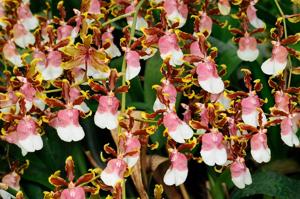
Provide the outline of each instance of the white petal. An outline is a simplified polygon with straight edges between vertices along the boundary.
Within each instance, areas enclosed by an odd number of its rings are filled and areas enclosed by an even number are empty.
[[[201,150],[200,153],[203,160],[205,164],[209,165],[210,166],[214,166],[216,162],[215,151],[216,150],[212,149],[210,150]]]
[[[171,53],[171,58],[170,56],[169,64],[173,66],[180,65],[184,64],[183,63],[183,56],[184,56],[182,51],[180,50],[173,50]]]
[[[22,48],[26,48],[27,47],[31,44],[32,46],[35,42],[35,38],[32,33],[28,32],[27,34],[21,37],[19,37],[14,40],[17,45]]]
[[[250,21],[250,23],[253,27],[258,28],[264,28],[265,27],[265,23],[260,19],[257,17],[256,18]]]
[[[265,149],[263,147],[257,150],[251,150],[251,154],[254,160],[259,163],[265,162],[269,162],[271,158],[271,152],[269,148]]]
[[[185,143],[185,140],[182,136],[181,132],[176,130],[172,132],[169,132],[169,136],[178,143]]]
[[[117,174],[113,173],[108,173],[104,171],[101,174],[101,178],[104,183],[109,186],[113,186],[114,187],[118,182],[122,180]]]
[[[136,26],[136,30],[142,30],[142,28],[148,28],[148,25],[144,18],[140,17],[137,17]]]
[[[126,68],[126,80],[130,80],[137,76],[139,73],[141,69],[141,67],[130,67],[130,66]]]
[[[247,114],[242,114],[242,119],[244,123],[252,126],[257,127],[258,125],[258,112],[256,111],[251,112],[253,113]]]
[[[175,22],[179,22],[179,24],[177,28],[181,28],[186,22],[186,18],[183,17],[178,11],[179,10],[174,10],[171,15],[167,15],[168,20],[171,21],[171,25],[177,23]]]
[[[259,54],[259,50],[257,49],[253,50],[248,49],[241,51],[242,50],[238,50],[237,53],[238,57],[242,60],[251,62],[256,60]]]
[[[54,80],[60,76],[61,76],[63,72],[63,68],[62,67],[48,66],[48,67],[41,71],[42,75],[44,80],[48,81],[49,80]]]
[[[135,157],[129,156],[127,156],[122,159],[127,163],[128,167],[132,167],[136,164],[139,159],[139,156],[133,156]]]
[[[33,151],[42,149],[43,145],[43,143],[40,135],[33,134],[35,135],[31,135],[24,139],[19,141],[17,145],[22,149],[22,154],[26,154],[28,152],[35,152]]]
[[[224,6],[223,4],[219,3],[218,2],[218,6],[219,10],[222,15],[228,15],[230,13],[231,7],[229,6]]]
[[[200,153],[204,162],[208,165],[210,166],[214,166],[215,164],[220,165],[224,165],[226,163],[227,159],[227,153],[225,148],[220,149],[214,148],[210,150],[201,150]]]
[[[31,136],[32,138],[32,140],[35,150],[41,150],[43,147],[43,142],[41,137],[40,134],[35,134]]]
[[[179,131],[184,139],[190,139],[193,135],[193,131],[189,125],[184,122],[182,124],[178,126],[176,131]]]
[[[164,176],[163,180],[165,184],[170,186],[175,184],[176,183],[176,179],[175,177],[176,173],[175,173],[174,169],[169,168],[166,172]]]
[[[205,90],[210,93],[214,94],[218,94],[222,92],[224,89],[224,83],[220,77],[214,78],[216,77],[211,77],[204,81],[199,81],[200,86]]]
[[[104,72],[97,70],[93,67],[91,66],[86,67],[88,68],[87,73],[88,76],[91,76],[96,79],[105,79],[109,77],[110,73],[110,71]],[[82,67],[85,69],[85,66]]]
[[[291,147],[293,147],[293,145],[298,146],[299,146],[300,142],[299,144],[299,140],[296,134],[291,132],[291,133],[283,135],[281,135],[281,138],[285,144]]]
[[[235,185],[239,188],[241,189],[245,188],[245,185],[249,185],[252,184],[252,178],[248,168],[247,167],[246,171],[239,176],[237,177],[232,177],[232,180]]]
[[[34,101],[34,105],[39,108],[39,109],[43,111],[45,108],[45,103],[43,102],[44,101],[38,98],[35,98]]]
[[[83,102],[79,105],[75,105],[73,108],[77,109],[85,113],[89,112],[90,110],[86,103],[84,102]]]
[[[186,179],[188,174],[188,170],[184,170],[180,171],[181,170],[173,169],[169,168],[165,174],[163,179],[165,184],[170,186],[175,184],[177,186],[184,183]]]
[[[226,163],[227,159],[227,153],[225,148],[221,148],[223,149],[216,149],[216,153],[215,155],[216,159],[215,157],[216,163],[218,165],[224,165]]]
[[[178,186],[179,186],[179,185],[184,183],[186,179],[188,174],[188,170],[184,170],[180,171],[181,170],[175,170],[176,174],[175,177],[176,181],[175,179],[175,185]]]
[[[10,57],[7,59],[16,66],[19,67],[21,67],[23,65],[22,62],[21,56],[19,55],[15,55]]]
[[[72,124],[65,127],[58,127],[56,128],[58,135],[59,136],[61,140],[66,141],[64,142],[78,141],[83,139],[85,135],[83,128],[79,125],[79,126],[72,125]]]
[[[184,122],[181,124],[179,124],[175,131],[169,132],[170,137],[176,141],[176,142],[181,143],[185,143],[185,139],[190,139],[193,135],[193,130]]]
[[[283,71],[285,68],[287,64],[287,62],[282,63],[276,62],[277,61],[271,59],[270,57],[269,59],[268,59],[262,64],[261,68],[264,73],[268,75],[276,75]]]
[[[25,100],[25,105],[26,111],[28,111],[32,108],[33,104],[31,101]]]
[[[23,25],[27,30],[31,30],[35,29],[38,25],[39,23],[36,17],[32,16],[34,17],[32,17],[21,20],[21,22]]]
[[[102,113],[96,112],[94,117],[94,121],[97,126],[103,129],[106,128],[110,130],[117,128],[118,124],[118,114],[114,115],[110,113]]]
[[[156,99],[153,106],[153,110],[156,111],[162,109],[166,109],[166,105],[165,105],[162,103],[160,101],[157,97]]]
[[[112,58],[121,56],[121,53],[117,46],[113,43],[111,43],[110,47],[104,51],[106,52],[108,56]]]
[[[252,184],[252,179],[249,169],[247,168],[245,173],[244,174],[244,181],[246,185],[248,185]]]

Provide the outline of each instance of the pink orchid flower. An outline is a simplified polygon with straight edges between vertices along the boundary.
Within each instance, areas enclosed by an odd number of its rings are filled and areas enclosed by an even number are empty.
[[[227,159],[227,154],[225,146],[223,142],[223,137],[222,133],[221,133],[216,130],[211,130],[213,131],[209,133],[205,133],[202,137],[202,145],[200,153],[205,164],[209,165],[210,166],[214,166],[215,164],[219,165],[223,165],[226,163]]]
[[[273,45],[272,54],[271,58],[267,59],[262,65],[261,68],[264,73],[268,75],[277,75],[283,72],[287,64],[287,62],[288,52],[286,48],[281,45],[277,42],[274,42]]]
[[[24,118],[20,120],[17,126],[16,130],[10,133],[5,136],[5,139],[10,143],[16,144],[22,151],[22,155],[24,156],[29,152],[33,152],[37,150],[41,150],[43,146],[43,142],[39,133],[38,132],[38,127],[35,121],[29,116],[25,116]]]
[[[173,185],[179,186],[179,185],[184,183],[187,177],[188,173],[188,163],[187,159],[185,155],[181,153],[176,150],[175,150],[170,153],[170,158],[171,164],[164,176],[163,180],[165,184],[170,186]]]
[[[76,141],[80,141],[84,138],[85,134],[83,129],[79,123],[79,110],[73,108],[71,109],[67,109],[59,110],[57,114],[57,117],[50,121],[50,125],[56,129],[59,137],[60,137],[60,139],[66,142]]]
[[[244,159],[239,157],[231,164],[230,168],[232,180],[235,185],[239,188],[241,189],[245,188],[245,185],[249,185],[252,184],[252,180],[251,175],[249,170],[246,166],[244,162]]]
[[[119,100],[114,96],[101,96],[99,99],[99,105],[94,117],[95,124],[99,127],[103,129],[106,128],[111,130],[117,128],[118,124],[118,116]]]
[[[258,18],[256,13],[257,11],[257,10],[254,6],[252,2],[248,7],[246,11],[248,19],[251,25],[255,28],[263,28],[265,27],[265,23],[259,18]]]
[[[245,34],[245,36],[241,38],[240,37],[239,44],[239,49],[237,50],[237,54],[240,59],[246,61],[252,62],[256,60],[259,54],[259,50],[257,48],[257,42],[255,38],[250,36],[247,34]]]
[[[126,80],[130,80],[137,76],[139,73],[141,69],[140,62],[140,56],[136,51],[130,50],[126,53],[126,61],[127,65],[126,70]]]
[[[113,40],[114,38],[112,33],[111,30],[110,30],[106,31],[106,32],[102,34],[102,43],[103,45],[107,43],[111,44],[110,45],[107,49],[105,49],[106,54],[110,57],[112,58],[121,56],[121,53],[117,46],[114,44]]]
[[[101,176],[102,181],[106,184],[106,185],[114,187],[123,180],[125,171],[126,171],[127,167],[127,163],[122,159],[113,159],[109,160],[107,165],[105,169],[102,171]]]
[[[173,66],[180,65],[184,64],[183,63],[183,53],[178,44],[178,42],[177,37],[175,33],[167,33],[167,34],[161,37],[158,42],[159,49],[161,58],[164,60],[169,59],[169,64]]]
[[[170,83],[169,80],[164,80],[162,83],[162,94],[165,98],[165,99],[169,100],[170,104],[169,103],[169,108],[171,109],[175,106],[177,93],[176,89],[173,84]],[[163,109],[167,109],[166,105],[161,102],[158,97],[157,97],[155,101],[153,106],[153,110],[156,111]]]
[[[12,41],[8,41],[3,47],[3,54],[5,59],[6,59],[16,66],[19,67],[23,66],[21,56],[18,52],[16,47],[14,43]]]
[[[35,59],[39,59],[39,60],[36,65],[37,70],[40,72],[44,80],[48,81],[49,80],[54,80],[62,75],[63,71],[63,69],[61,65],[62,61],[62,56],[60,52],[58,51],[50,51],[46,56],[43,52],[37,51],[35,51],[34,56]]]
[[[143,18],[141,14],[139,13],[137,17],[136,26],[136,30],[140,30],[140,31],[144,28],[148,28],[148,26],[147,21]],[[131,5],[127,7],[126,6],[125,13],[129,13],[134,11],[135,10],[135,6],[133,5]],[[131,28],[133,23],[133,18],[134,17],[130,16],[125,19],[127,19],[127,23]]]
[[[265,162],[269,162],[271,158],[271,152],[267,144],[267,142],[266,129],[262,129],[264,130],[261,130],[257,133],[252,136],[251,141],[251,154],[254,160],[259,163]]]
[[[27,30],[32,30],[36,28],[39,24],[39,23],[38,19],[34,16],[32,14],[29,7],[29,4],[25,4],[21,3],[20,7],[18,7],[17,12],[18,18],[23,25]]]
[[[171,25],[176,24],[174,23],[179,23],[178,28],[181,28],[186,22],[188,14],[188,8],[186,4],[184,4],[184,2],[180,0],[167,0],[169,1],[164,1],[164,2],[163,6],[166,12],[166,16]]]
[[[258,96],[252,94],[246,98],[242,99],[241,103],[242,109],[242,119],[244,123],[256,127],[259,125],[258,116],[259,116],[259,112],[257,109],[261,107]],[[265,115],[263,112],[262,116],[262,120],[263,124],[266,123],[267,120]]]
[[[23,24],[19,23],[15,24],[13,27],[12,33],[13,31],[13,37],[14,41],[19,47],[24,48],[28,47],[29,45],[33,45],[35,43],[35,39],[34,35],[25,28]]]
[[[177,142],[180,143],[185,143],[185,139],[190,139],[193,135],[193,131],[190,126],[179,118],[175,112],[168,112],[170,113],[165,113],[165,115],[163,117],[163,122],[164,126],[168,129],[168,132],[169,136]]]
[[[224,84],[222,80],[219,76],[217,71],[216,64],[210,61],[205,61],[207,62],[198,63],[197,65],[196,72],[198,76],[198,81],[201,87],[206,91],[213,94],[217,94],[221,93],[224,89]]]

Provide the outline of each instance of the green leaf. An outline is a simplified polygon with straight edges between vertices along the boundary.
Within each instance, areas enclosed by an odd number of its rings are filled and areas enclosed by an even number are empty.
[[[26,198],[43,198],[44,194],[43,193],[44,189],[39,186],[40,185],[27,181],[25,181],[21,184],[23,193],[28,197]]]
[[[162,75],[160,71],[160,68],[162,64],[162,60],[160,57],[159,53],[156,53],[153,57],[148,60],[147,60],[146,64],[144,80],[144,97],[146,105],[152,109],[152,107],[156,98],[156,93],[154,89],[152,89],[152,86],[156,84],[159,84],[162,77]]]
[[[106,130],[98,128],[95,124],[93,120],[93,116],[92,116],[83,120],[83,121],[81,124],[86,134],[85,140],[87,144],[87,146],[93,157],[96,162],[102,169],[105,168],[106,164],[101,161],[100,158],[100,149],[101,151],[103,145],[107,143],[105,142],[110,142],[106,139],[110,136],[109,132],[106,132]]]
[[[296,197],[300,195],[300,181],[281,175],[280,174],[268,171],[262,171],[253,175],[252,178],[253,181],[251,185],[247,186],[243,189],[239,190],[236,190],[232,195],[232,199],[237,199],[251,196],[259,194],[262,194],[282,199],[293,199],[298,198]]]
[[[129,95],[130,95],[132,101],[135,102],[144,102],[144,91],[142,87],[141,82],[139,78],[140,77],[136,77],[130,81],[130,88],[128,94]]]
[[[223,199],[225,198],[222,187],[220,183],[216,183],[216,180],[210,173],[215,171],[209,171],[208,173],[208,177],[210,185],[210,189],[209,191],[211,195],[212,198],[217,199]]]

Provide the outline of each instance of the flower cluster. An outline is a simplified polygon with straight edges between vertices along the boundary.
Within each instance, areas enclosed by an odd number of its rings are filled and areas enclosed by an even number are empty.
[[[0,2],[1,47],[3,71],[1,79],[0,98],[1,140],[19,147],[23,156],[42,149],[46,125],[55,129],[59,138],[65,142],[78,142],[85,138],[86,133],[79,120],[92,116],[97,127],[110,130],[116,144],[113,148],[106,143],[104,150],[109,157],[101,157],[108,163],[102,171],[93,170],[74,181],[74,163],[71,156],[66,159],[66,172],[68,180],[64,180],[58,171],[49,177],[49,182],[56,187],[52,192],[45,192],[45,198],[85,198],[85,194],[97,195],[100,189],[111,192],[115,198],[121,197],[126,177],[130,176],[141,163],[142,151],[146,153],[147,149],[155,150],[159,143],[151,143],[149,137],[158,132],[158,127],[163,128],[170,165],[163,178],[164,184],[179,186],[186,181],[188,174],[188,161],[204,162],[207,166],[219,166],[230,169],[232,181],[240,189],[252,183],[251,175],[246,163],[250,158],[259,163],[268,162],[272,159],[268,141],[269,127],[279,125],[282,142],[290,147],[299,146],[299,139],[296,134],[300,123],[299,95],[300,91],[299,87],[291,87],[291,73],[299,74],[299,68],[293,68],[291,58],[300,59],[300,53],[289,46],[300,41],[300,34],[286,36],[283,18],[279,18],[270,32],[271,42],[262,37],[262,33],[267,33],[266,24],[256,15],[255,0],[220,0],[216,3],[208,1],[164,0],[139,1],[119,0],[115,1],[83,0],[80,9],[74,9],[72,17],[68,19],[63,0],[58,3],[59,16],[52,17],[51,9],[46,9],[42,15],[33,15],[30,9],[30,2],[26,0],[9,0]],[[238,46],[237,55],[242,61],[251,62],[257,60],[261,53],[258,47],[262,43],[272,44],[272,56],[262,63],[261,71],[270,77],[268,83],[272,91],[275,103],[268,111],[263,108],[268,99],[262,99],[260,94],[263,88],[263,84],[260,79],[253,79],[251,68],[242,69],[244,80],[243,90],[239,90],[224,77],[230,67],[218,62],[218,49],[212,45],[213,25],[223,29],[228,25],[221,18],[231,13],[239,27],[230,26],[228,30],[233,36],[233,40]],[[154,111],[142,112],[126,105],[126,96],[134,80],[143,75],[144,60],[148,60],[155,55],[159,55],[162,61],[159,72],[163,76],[159,84],[153,86],[157,96],[152,106]],[[123,60],[120,69],[111,64],[117,57]],[[125,27],[114,26],[114,22],[124,19]],[[9,177],[5,176],[1,181],[18,190],[19,188],[7,182]],[[90,103],[97,103],[97,110],[91,110]],[[232,6],[238,11],[232,14]]]

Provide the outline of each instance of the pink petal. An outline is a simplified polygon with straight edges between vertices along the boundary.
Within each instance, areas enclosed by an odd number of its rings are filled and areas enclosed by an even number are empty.
[[[61,194],[60,198],[63,199],[83,199],[87,198],[85,196],[85,192],[83,188],[81,187],[74,187],[76,188],[72,188],[64,189]]]
[[[267,137],[265,133],[258,133],[254,135],[253,136],[251,139],[251,154],[254,160],[258,162],[259,163],[265,162],[269,162],[271,158],[271,153],[269,148],[267,144]]]
[[[102,172],[101,174],[101,178],[104,183],[109,186],[115,186],[124,178],[124,174],[127,168],[127,165],[125,161],[121,159],[110,159],[106,167]]]
[[[160,54],[162,59],[165,59],[170,58],[169,64],[173,66],[180,65],[183,63],[182,58],[183,58],[183,54],[178,44],[178,40],[177,39],[176,34],[172,33],[171,34],[167,34],[163,36],[159,39],[158,43]]]
[[[219,132],[213,132],[209,133],[205,133],[202,137],[202,145],[201,150],[200,152],[204,162],[208,165],[211,166],[216,165],[214,164],[223,165],[227,160],[227,153],[225,147],[223,143],[223,135]]]

